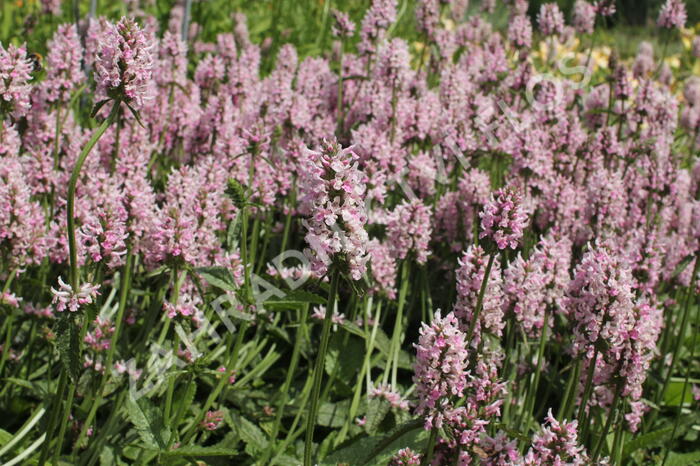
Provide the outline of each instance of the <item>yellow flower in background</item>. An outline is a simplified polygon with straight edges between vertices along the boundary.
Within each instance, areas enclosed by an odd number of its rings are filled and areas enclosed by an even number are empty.
[[[576,38],[566,43],[560,43],[559,41],[541,40],[538,45],[537,48],[533,47],[531,55],[530,55],[532,59],[538,59],[543,62],[546,62],[552,60],[557,60],[575,53],[580,44],[580,40]]]
[[[607,68],[609,59],[612,52],[612,49],[608,46],[603,46],[594,48],[591,54],[591,59],[594,65],[599,68]]]
[[[692,42],[695,35],[695,32],[693,28],[682,28],[681,31],[681,39],[683,46],[685,50],[690,50],[692,46]]]
[[[681,64],[680,58],[679,55],[673,55],[665,58],[665,63],[669,65],[669,67],[673,69],[676,68],[680,68]]]
[[[445,30],[449,31],[453,31],[455,28],[455,23],[451,18],[447,17],[444,17],[440,19]]]

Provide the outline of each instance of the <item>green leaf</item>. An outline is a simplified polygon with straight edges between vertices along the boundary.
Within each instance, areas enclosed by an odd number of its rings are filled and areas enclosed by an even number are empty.
[[[128,102],[124,102],[135,118],[138,124],[143,128],[146,128],[143,124],[139,114]]]
[[[423,451],[428,436],[426,431],[422,429],[422,420],[412,420],[396,428],[393,432],[383,436],[358,437],[352,440],[347,444],[324,459],[321,464],[325,466],[335,466],[339,463],[346,463],[354,466],[387,464],[390,459],[399,449],[409,447],[417,451]]]
[[[347,414],[349,411],[349,400],[343,400],[343,401],[336,403],[325,402],[319,408],[317,424],[322,426],[335,428],[343,426],[347,418]]]
[[[264,302],[265,306],[272,305],[290,305],[310,303],[311,304],[323,305],[327,303],[326,299],[318,295],[301,289],[297,289],[288,293],[282,297],[274,297]]]
[[[365,430],[371,435],[376,434],[379,426],[386,416],[391,407],[390,403],[384,398],[374,398],[368,401],[367,405]]]
[[[162,455],[168,457],[191,457],[195,458],[212,457],[219,457],[223,456],[228,457],[234,456],[239,453],[237,450],[233,449],[214,446],[205,447],[203,446],[190,445],[178,447],[179,448],[162,452]]]
[[[199,267],[194,270],[206,281],[211,285],[226,291],[234,291],[237,289],[234,278],[229,268],[217,266],[218,267]]]
[[[56,344],[60,359],[68,375],[73,383],[76,383],[80,375],[80,357],[79,330],[75,320],[75,314],[64,312],[58,320],[56,326]]]
[[[325,298],[309,291],[306,291],[297,289],[288,293],[286,297],[298,303],[322,304],[326,304],[328,300]]]
[[[247,446],[246,451],[254,454],[262,452],[267,446],[267,440],[265,434],[260,429],[260,428],[243,416],[237,416],[236,429],[239,436]]]
[[[183,419],[181,418],[193,404],[194,399],[197,389],[197,383],[187,383],[183,388],[179,390],[175,399],[173,412],[177,413],[177,420]]]
[[[13,437],[13,435],[3,429],[0,429],[0,446],[3,446],[7,444]]]
[[[362,329],[354,323],[352,322],[346,321],[341,324],[341,328],[342,328],[349,332],[349,333],[354,334],[364,339],[366,337],[365,334],[364,330]]]
[[[162,451],[166,450],[168,440],[170,436],[170,431],[164,424],[161,410],[152,405],[146,398],[141,398],[137,400],[129,397],[127,404],[127,411],[129,419],[135,427],[141,438],[147,448]]]
[[[685,380],[682,381],[674,382],[675,381],[670,382],[664,396],[664,401],[666,406],[678,406],[682,404],[693,403],[692,391],[689,386],[685,390],[685,395],[683,400],[680,399],[683,394],[683,389],[685,382]]]
[[[673,452],[670,453],[666,462],[666,466],[679,466],[696,465],[700,463],[700,451],[696,451],[694,452],[681,454]]]
[[[687,267],[692,261],[693,260],[695,256],[693,254],[689,254],[684,257],[677,266],[673,272],[671,278],[675,278],[679,276]]]
[[[335,338],[330,342],[325,361],[325,366],[326,372],[330,375],[335,372],[338,379],[345,381],[352,380],[355,375],[359,371],[362,364],[365,352],[365,348],[361,341],[355,338],[349,338],[344,346],[341,338]]]
[[[670,438],[672,434],[673,427],[669,426],[661,429],[637,436],[625,444],[623,450],[623,457],[626,458],[632,453],[639,449],[656,447],[663,444],[666,440]]]
[[[96,103],[93,108],[90,115],[91,118],[95,118],[95,117],[99,111],[110,99],[105,99]]]

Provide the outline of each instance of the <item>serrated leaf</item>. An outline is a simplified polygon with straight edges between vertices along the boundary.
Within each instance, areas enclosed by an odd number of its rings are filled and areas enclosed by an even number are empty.
[[[166,450],[167,441],[170,436],[170,431],[164,424],[161,410],[153,406],[150,401],[145,398],[141,398],[137,400],[129,397],[127,404],[127,413],[129,419],[135,427],[141,438],[147,448],[162,451]]]
[[[298,459],[285,454],[280,454],[272,464],[272,465],[285,466],[299,466],[303,463]]]
[[[339,463],[346,463],[354,466],[387,464],[390,459],[399,449],[409,447],[417,451],[423,451],[428,435],[426,431],[422,429],[422,422],[418,420],[413,420],[398,427],[388,435],[359,437],[332,453],[322,461],[321,466],[335,466]]]
[[[347,414],[349,411],[349,400],[344,400],[337,403],[329,403],[331,402],[322,403],[319,408],[317,424],[326,427],[341,427],[345,422],[347,418]]]
[[[391,345],[390,340],[386,334],[382,329],[377,329],[375,340],[374,342],[375,348],[379,349],[385,356],[389,355]]]
[[[184,456],[197,458],[208,457],[219,457],[224,456],[228,457],[238,455],[238,450],[228,448],[213,446],[208,447],[192,445],[193,446],[182,446],[176,449],[162,452],[162,455],[168,457],[184,457]]]
[[[114,454],[113,448],[109,446],[105,446],[102,450],[99,456],[99,464],[102,466],[109,466],[117,464]]]
[[[192,406],[197,389],[197,383],[187,383],[182,389],[178,391],[178,396],[175,397],[174,408],[173,412],[177,413],[177,420],[180,420],[184,414]]]
[[[673,427],[669,426],[661,429],[644,434],[636,436],[624,445],[623,452],[623,457],[627,458],[630,454],[639,449],[655,447],[660,445],[672,436]]]
[[[59,353],[59,358],[72,382],[76,383],[80,375],[80,356],[79,331],[73,314],[69,313],[64,313],[58,320],[56,326],[56,346]]]
[[[236,427],[238,434],[245,444],[252,449],[254,453],[262,452],[267,446],[267,440],[265,434],[260,429],[260,428],[243,416],[238,416],[236,419]]]
[[[355,338],[349,338],[344,346],[341,338],[336,338],[331,341],[326,354],[325,363],[325,369],[329,376],[336,372],[336,377],[341,380],[348,381],[352,380],[362,365],[365,351],[364,344]]]
[[[371,435],[376,434],[379,426],[386,416],[391,407],[390,403],[384,398],[374,398],[368,401],[368,405],[366,413],[366,417],[365,430]]]
[[[351,322],[346,321],[341,324],[341,327],[350,333],[356,335],[360,337],[365,338],[365,334],[364,330],[359,327],[359,326],[352,322]]]
[[[194,270],[206,281],[211,285],[226,291],[234,291],[237,289],[234,278],[229,268],[217,266],[218,267],[199,267]]]
[[[700,463],[700,451],[695,451],[695,452],[680,454],[681,453],[670,452],[666,462],[666,466],[681,466],[696,465]]]

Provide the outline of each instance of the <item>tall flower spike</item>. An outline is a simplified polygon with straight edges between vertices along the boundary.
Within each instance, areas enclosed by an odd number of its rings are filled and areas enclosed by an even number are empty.
[[[310,247],[306,252],[310,258],[312,270],[316,273],[322,275],[326,273],[331,263],[336,263],[355,280],[359,280],[365,272],[368,259],[367,248],[369,240],[365,227],[367,220],[363,197],[365,190],[364,177],[357,167],[357,157],[351,148],[342,149],[338,143],[325,141],[320,151],[308,151],[300,182],[300,189],[302,193],[302,209],[308,217],[303,223],[307,230],[305,238]]]
[[[572,24],[577,32],[583,34],[589,34],[593,33],[594,29],[596,10],[595,6],[584,0],[577,0],[574,5],[572,17]]]
[[[31,78],[32,65],[27,55],[24,47],[17,47],[10,45],[6,50],[0,43],[0,119],[5,115],[11,115],[15,118],[20,118],[26,114],[30,107],[30,96],[31,87],[28,82]]]
[[[613,253],[604,246],[593,246],[583,257],[576,269],[575,276],[568,288],[566,306],[570,318],[574,325],[574,351],[591,359],[596,348],[604,347],[609,355],[609,359],[619,360],[622,350],[634,323],[632,286],[633,280],[630,272]]]
[[[470,246],[459,261],[459,267],[456,272],[456,279],[457,299],[454,306],[454,312],[464,329],[468,328],[473,318],[473,314],[476,307],[480,290],[484,277],[487,265],[488,257],[480,246]],[[485,291],[479,320],[474,327],[474,332],[471,344],[477,344],[481,339],[481,331],[488,331],[500,337],[504,326],[502,303],[502,284],[499,261],[496,259],[493,265]]]
[[[452,312],[443,318],[437,311],[430,326],[424,323],[420,331],[419,343],[415,346],[417,351],[413,382],[416,384],[416,393],[418,398],[417,413],[426,417],[425,427],[428,431],[434,427],[440,428],[445,419],[453,417],[453,406],[448,397],[461,397],[467,382],[467,366],[468,352],[464,334],[460,329],[456,318]]]
[[[524,459],[524,465],[530,466],[541,465],[561,465],[582,466],[590,463],[583,447],[578,445],[577,430],[577,421],[559,423],[553,416],[550,409],[547,415],[545,423],[542,427],[542,430],[533,437],[532,446]]]
[[[385,35],[386,31],[395,20],[397,15],[396,0],[373,0],[363,19],[361,24],[360,37],[361,39],[358,45],[358,49],[362,54],[375,53],[377,43],[381,41]]]
[[[335,11],[333,12],[335,23],[332,28],[332,32],[334,36],[341,38],[349,38],[353,36],[355,32],[355,23],[352,21],[347,13],[339,11]]]
[[[47,90],[48,98],[52,101],[68,101],[73,90],[83,81],[84,77],[81,68],[81,62],[83,51],[75,25],[71,24],[64,24],[59,27],[48,45],[49,52],[47,58],[47,71],[46,80],[42,83]]]
[[[421,201],[417,199],[410,202],[406,200],[398,206],[391,215],[387,227],[387,236],[394,257],[398,259],[405,259],[409,253],[414,252],[418,264],[424,264],[430,252],[429,245],[432,230],[430,209]]]
[[[657,24],[659,27],[671,29],[676,28],[680,29],[684,27],[687,17],[686,8],[685,3],[681,0],[667,0],[661,9],[658,17]]]
[[[541,33],[546,36],[557,35],[557,36],[562,34],[564,30],[564,17],[562,12],[556,3],[547,3],[541,5],[537,18],[538,23]]]
[[[124,17],[115,25],[110,25],[105,32],[97,54],[95,65],[95,79],[97,83],[97,93],[109,98],[124,101],[136,109],[140,108],[150,96],[149,87],[153,66],[151,51],[152,46],[149,42],[144,32],[133,20]]]
[[[480,214],[482,231],[479,236],[481,238],[488,238],[494,241],[499,249],[505,249],[509,247],[513,249],[517,248],[528,221],[528,217],[522,204],[522,196],[517,192],[509,188],[505,188],[497,191],[492,197],[491,201],[486,205]]]
[[[517,48],[529,48],[532,43],[532,26],[529,17],[525,15],[517,15],[512,17],[509,23],[508,36],[509,41]]]

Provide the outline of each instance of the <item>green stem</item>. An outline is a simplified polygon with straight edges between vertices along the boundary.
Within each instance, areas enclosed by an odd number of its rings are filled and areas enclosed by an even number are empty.
[[[120,113],[121,112],[117,111],[116,124],[115,137],[115,141],[113,149],[113,154],[111,162],[111,172],[113,175],[116,170],[116,166],[119,155],[120,141],[121,130],[122,122],[120,117]],[[119,104],[117,107],[120,108]]]
[[[298,362],[301,349],[301,344],[303,340],[303,325],[306,321],[308,313],[308,304],[305,304],[302,308],[299,319],[300,325],[295,340],[292,355],[285,379],[281,391],[281,397],[278,404],[274,424],[270,436],[270,445],[273,445],[276,441],[284,411],[289,398],[289,391]],[[266,465],[273,451],[272,448],[268,448],[265,453],[261,464]]]
[[[696,309],[695,323],[695,327],[693,330],[693,338],[690,347],[690,354],[688,366],[686,370],[685,378],[678,407],[678,411],[675,417],[671,438],[664,453],[663,465],[665,465],[672,445],[677,433],[688,386],[692,367],[695,355],[695,350],[698,344],[698,337],[700,326],[700,310]],[[689,288],[694,286],[695,280],[693,279],[690,284]],[[678,340],[682,340],[683,335],[682,333]],[[686,308],[690,307],[686,302]],[[690,297],[688,301],[693,301]]]
[[[183,435],[183,444],[188,444],[196,432],[196,428],[200,424],[204,417],[216,400],[219,395],[228,383],[228,376],[238,363],[238,359],[244,336],[249,325],[249,321],[243,321],[236,337],[233,349],[225,367],[227,371],[221,378],[213,391],[209,395],[203,407],[199,412],[186,435]]]
[[[251,292],[251,286],[250,271],[248,261],[248,247],[247,243],[248,239],[248,209],[244,206],[241,213],[241,220],[242,236],[240,246],[242,266],[243,265],[244,284],[246,296],[249,301],[245,303],[246,307],[250,304]]]
[[[367,391],[369,392],[371,385],[371,376],[370,372],[371,358],[374,347],[374,343],[381,314],[381,303],[378,303],[374,327],[373,325],[371,333],[367,327],[367,323],[369,316],[369,310],[372,306],[372,297],[370,297],[365,308],[365,335],[366,349],[363,364],[355,386],[355,390],[348,415],[344,424],[340,432],[334,442],[335,447],[340,445],[345,439],[352,423],[354,420],[360,405],[363,383],[363,378],[367,377]],[[367,338],[369,332],[369,342]]]
[[[115,350],[121,330],[129,292],[134,258],[131,246],[128,246],[125,263],[123,269],[120,290],[119,304],[115,324],[115,330],[112,334],[104,368],[105,372],[101,380],[100,386],[97,392],[97,396],[93,402],[89,413],[83,425],[76,445],[81,445],[94,418],[101,402],[105,397],[104,389],[111,373]]]
[[[77,248],[75,236],[75,226],[74,209],[76,188],[82,167],[88,155],[99,139],[114,121],[118,113],[120,102],[115,102],[108,117],[93,134],[79,156],[73,169],[69,182],[67,198],[67,225],[69,249],[70,261],[70,282],[73,292],[77,292],[79,288],[79,268],[77,260]]]
[[[525,423],[526,428],[525,431],[526,435],[529,432],[537,390],[539,385],[540,377],[544,359],[544,353],[546,341],[546,334],[548,326],[548,312],[545,310],[542,332],[539,343],[536,369],[532,386],[529,388],[524,415],[527,416]]]
[[[667,51],[670,35],[671,34],[667,32],[665,33],[664,34],[664,40],[663,44],[662,53],[659,63],[654,73],[654,78],[655,80],[658,76],[663,66]]]
[[[304,455],[304,466],[311,466],[312,462],[312,454],[313,436],[319,405],[320,392],[324,369],[325,357],[327,352],[329,339],[339,280],[339,274],[337,270],[331,270],[331,281],[326,313],[323,323],[320,346],[316,359],[313,376],[314,378],[310,401],[311,403],[307,421]]]
[[[66,429],[68,424],[76,388],[76,383],[71,383],[63,410],[63,414],[56,446],[54,450],[53,459],[53,464],[58,464],[58,458],[62,450]],[[83,342],[89,325],[87,318],[87,314],[83,314],[84,320],[80,329],[80,333],[79,342]],[[73,320],[69,325],[74,325],[76,324]],[[65,368],[61,370],[65,373]]]
[[[77,258],[77,248],[75,236],[75,224],[74,211],[76,188],[82,167],[92,149],[107,129],[115,120],[119,107],[119,102],[115,102],[108,117],[93,134],[76,161],[69,182],[67,197],[67,233],[69,246],[70,266],[70,284],[73,292],[77,293],[80,287],[79,278],[79,268]],[[75,385],[71,383],[63,412],[63,416],[56,447],[54,451],[54,464],[61,451],[66,428],[75,393]],[[59,384],[58,391],[62,394],[57,399],[56,409],[60,409],[60,400],[64,392],[64,387],[66,383],[65,368],[61,367],[61,380],[64,384]],[[87,330],[88,322],[84,322],[81,331],[81,343]],[[41,457],[45,459],[44,450]],[[47,447],[50,441],[47,437]],[[70,323],[75,326],[75,321]]]
[[[588,428],[588,426],[585,418],[584,420],[585,413],[585,409],[591,394],[593,377],[594,377],[596,363],[598,355],[598,350],[596,347],[593,357],[589,363],[588,371],[583,394],[581,399],[577,416],[577,420],[582,427],[582,431],[580,437],[583,441]],[[575,389],[573,394],[575,398]]]
[[[700,267],[700,255],[696,255],[694,267],[690,282],[687,288],[686,293],[683,312],[681,320],[679,332],[678,332],[673,350],[671,363],[666,375],[662,388],[657,398],[657,404],[662,400],[663,400],[676,364],[686,331],[687,328],[691,302],[695,292],[695,282],[699,267]],[[672,332],[672,337],[676,332]]]
[[[476,308],[472,317],[468,331],[466,341],[471,342],[477,322],[478,322],[483,305],[483,301],[490,273],[497,253],[493,251],[490,255],[481,285],[477,301]]]
[[[166,397],[163,417],[166,423],[170,422],[172,403],[174,392],[177,375],[168,375],[168,385],[166,393]],[[174,307],[177,307],[181,285],[186,276],[187,272],[182,272],[182,276],[179,275],[177,267],[175,267],[173,271],[174,290],[171,296],[171,302]],[[176,331],[173,337],[172,351],[176,356],[180,342],[179,336]]]
[[[611,455],[611,464],[622,464],[621,453],[622,455],[622,449],[620,448],[623,443],[624,435],[624,400],[621,409],[618,409],[618,422],[613,443],[613,447]]]
[[[53,401],[53,406],[46,433],[46,439],[44,443],[38,465],[44,465],[49,454],[51,439],[52,439],[60,411],[61,407],[61,402],[64,396],[65,390],[67,385],[66,381],[67,375],[66,371],[62,369],[58,381],[56,394]]]
[[[617,414],[617,407],[620,397],[622,389],[622,384],[618,384],[616,388],[613,400],[611,404],[610,411],[602,432],[597,442],[593,451],[592,463],[596,465],[596,461],[600,453],[613,421]]]
[[[409,264],[407,260],[404,260],[401,271],[401,285],[397,313],[390,348],[390,356],[386,365],[383,382],[386,384],[388,380],[389,368],[391,368],[391,377],[392,387],[397,388],[397,377],[398,363],[400,351],[400,339],[403,328],[403,312],[405,305],[406,298],[409,281]]]
[[[577,359],[574,363],[574,367],[571,370],[565,391],[565,395],[558,414],[558,418],[563,421],[563,420],[570,419],[573,411],[575,396],[575,389],[579,377],[581,364],[581,360]]]
[[[119,303],[118,308],[115,325],[115,330],[111,337],[111,341],[106,360],[106,371],[111,370],[117,343],[123,326],[124,315],[129,294],[131,282],[131,278],[133,266],[134,258],[133,252],[131,246],[128,246],[125,262],[123,269],[123,277],[120,289]]]
[[[430,435],[426,446],[426,450],[424,456],[423,461],[421,461],[421,465],[430,465],[432,462],[434,451],[435,444],[437,440],[438,431],[437,428],[433,427],[430,433]]]

